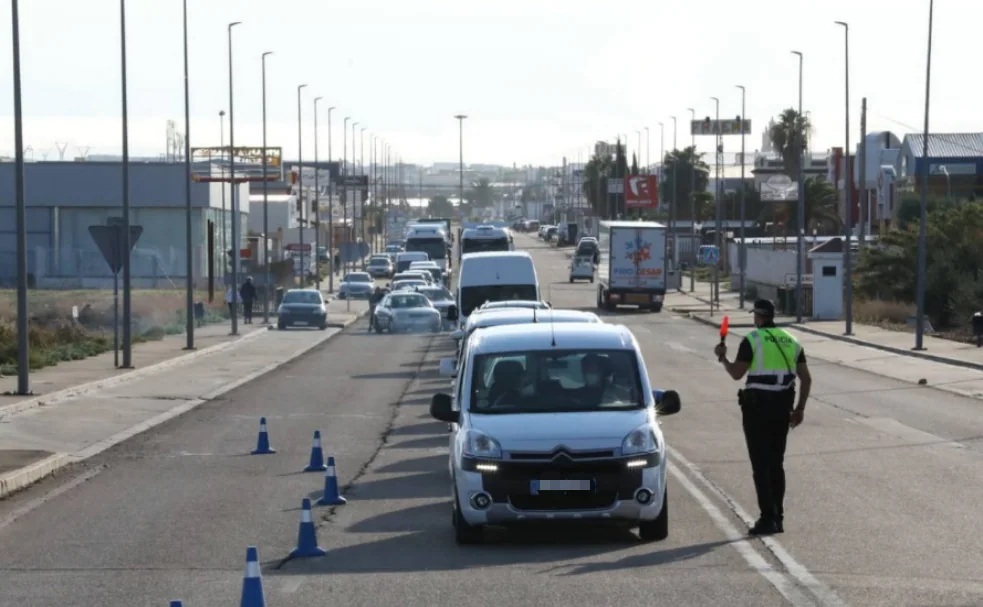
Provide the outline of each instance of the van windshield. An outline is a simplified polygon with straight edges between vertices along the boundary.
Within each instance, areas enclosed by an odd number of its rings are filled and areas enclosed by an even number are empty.
[[[564,412],[630,410],[640,409],[645,407],[636,355],[630,350],[552,350],[496,353],[475,356],[471,389],[470,412],[484,414],[551,413]]]
[[[514,300],[539,301],[536,285],[532,284],[506,284],[504,285],[480,285],[461,287],[460,315],[468,316],[477,308],[487,302]]]
[[[510,250],[510,243],[507,237],[499,238],[482,238],[478,239],[472,238],[464,239],[461,244],[463,254],[483,252],[498,252]]]
[[[406,241],[406,251],[421,251],[427,253],[431,260],[441,259],[445,259],[447,254],[447,244],[443,237],[432,237],[426,238],[414,237]]]

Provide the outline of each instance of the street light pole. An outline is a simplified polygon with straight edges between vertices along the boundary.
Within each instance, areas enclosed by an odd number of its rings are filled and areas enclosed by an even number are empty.
[[[694,292],[695,288],[695,266],[696,256],[699,249],[699,244],[695,238],[696,232],[695,227],[697,222],[695,201],[696,197],[695,187],[696,185],[696,157],[695,134],[692,129],[692,124],[695,120],[695,109],[691,108],[687,108],[691,115],[691,147],[692,151],[690,171],[691,175],[690,203],[691,225],[691,229],[694,237],[691,241],[691,252],[694,264],[690,270],[690,293]]]
[[[226,198],[226,186],[224,181],[225,173],[225,167],[221,167],[221,175],[224,180],[220,182],[221,190],[222,219],[220,240],[221,244],[221,249],[224,255],[228,249],[227,245]],[[224,151],[224,137],[225,117],[226,113],[223,109],[219,111],[220,123],[220,146]],[[226,267],[223,256],[222,269],[223,279],[226,274],[225,269]]]
[[[650,152],[650,128],[647,126],[644,128],[646,136],[646,162],[645,160],[646,168],[646,173],[651,175]]]
[[[836,21],[835,24],[842,26],[844,30],[845,72],[845,132],[844,163],[845,173],[844,177],[845,243],[844,251],[845,305],[845,335],[852,335],[853,308],[852,253],[853,209],[850,152],[850,116],[849,71],[849,24],[843,21]]]
[[[352,226],[355,233],[355,242],[356,258],[351,260],[351,270],[354,271],[357,261],[357,257],[361,255],[361,250],[359,229],[358,205],[357,201],[361,191],[357,189],[352,192]],[[356,151],[356,136],[355,138],[356,127],[361,123],[355,120],[352,124],[352,175],[358,175],[358,171]]]
[[[673,123],[673,171],[672,175],[673,179],[672,185],[671,200],[669,207],[669,234],[673,235],[672,240],[673,245],[670,252],[670,257],[671,267],[674,272],[674,276],[678,276],[678,265],[676,258],[678,248],[676,244],[675,225],[677,184],[678,151],[676,147],[677,133],[677,120],[676,116],[671,116]],[[680,279],[680,290],[681,288],[681,276]]]
[[[307,267],[306,268],[304,245],[304,234],[305,224],[304,220],[305,210],[303,177],[302,132],[302,90],[307,87],[307,84],[302,84],[297,86],[297,108],[298,114],[297,118],[298,134],[298,201],[297,206],[299,210],[299,237],[300,257],[301,261],[300,268],[300,286],[304,287],[306,283]]]
[[[713,273],[714,283],[710,309],[712,314],[715,302],[719,311],[719,263],[722,246],[722,198],[723,190],[721,176],[721,136],[719,131],[715,138],[715,224],[715,243],[718,255],[718,259],[713,268]],[[716,105],[716,117],[717,123],[719,126],[719,98],[711,97]]]
[[[796,314],[797,322],[801,323],[803,319],[803,289],[802,282],[804,266],[805,205],[804,200],[804,151],[802,127],[804,126],[802,111],[803,54],[797,50],[791,52],[799,57],[799,70],[798,111],[797,120],[798,124],[794,125],[795,133],[798,143],[798,178],[797,233],[796,294]]]
[[[314,213],[315,243],[314,249],[315,263],[315,287],[320,292],[320,257],[319,253],[320,243],[319,196],[320,191],[319,186],[319,168],[318,163],[319,159],[318,140],[318,102],[322,100],[322,97],[316,97],[313,102],[314,108],[314,159],[315,179],[314,202],[313,201]]]
[[[272,52],[265,52],[261,54],[262,72],[262,132],[263,192],[263,258],[265,267],[264,288],[264,324],[269,324],[270,305],[270,292],[272,288],[271,267],[269,256],[268,195],[268,191],[267,126],[266,93],[266,57],[272,54]]]
[[[328,217],[328,242],[329,272],[328,276],[329,280],[329,293],[334,293],[334,274],[336,270],[334,254],[334,243],[333,238],[334,234],[333,215],[333,197],[334,179],[330,179],[328,189],[329,198]],[[332,113],[337,107],[333,106],[328,108],[328,152],[329,156],[328,161],[330,166],[333,160],[332,153]]]
[[[194,307],[194,290],[192,228],[191,168],[190,147],[190,101],[189,78],[188,15],[187,0],[183,0],[182,4],[183,38],[183,60],[185,127],[184,147],[186,180],[185,195],[185,221],[186,243],[185,247],[186,263],[186,350],[194,350],[194,330],[195,326]]]
[[[340,248],[344,250],[340,254],[342,261],[342,266],[341,271],[343,275],[347,271],[348,261],[346,258],[348,253],[350,239],[352,232],[348,223],[348,187],[342,184],[341,196],[343,209],[344,231],[344,237]],[[352,119],[346,116],[343,121],[343,152],[342,171],[343,177],[347,177],[347,138],[348,122]]]
[[[467,118],[467,115],[459,114],[454,116],[459,122],[459,206],[464,204],[463,188],[464,178],[463,155],[463,120]]]
[[[926,77],[922,164],[921,169],[921,198],[918,245],[917,274],[917,305],[915,350],[924,350],[923,339],[925,326],[924,325],[926,286],[927,245],[927,197],[929,172],[928,167],[929,119],[932,44],[934,5],[934,0],[929,0],[928,39],[926,58]]]
[[[120,0],[121,67],[122,149],[122,208],[123,222],[121,242],[121,251],[123,259],[123,359],[122,368],[132,368],[131,317],[131,257],[130,224],[129,175],[128,107],[127,86],[127,64],[125,0]]]
[[[739,229],[740,237],[740,244],[738,250],[739,260],[739,308],[744,310],[745,302],[746,258],[745,225],[746,214],[745,195],[746,186],[745,181],[745,134],[746,88],[742,85],[736,85],[741,91],[741,114],[740,119],[741,141],[741,182],[739,207],[740,225]]]
[[[360,207],[359,217],[361,226],[360,231],[364,242],[366,237],[365,222],[366,218],[365,203],[367,192],[360,189],[357,197]],[[366,175],[364,161],[364,133],[368,127],[363,126],[360,130],[359,137],[359,144],[360,156],[359,161],[362,176]],[[364,272],[366,265],[366,255],[361,256],[361,268]]]
[[[232,29],[242,22],[233,22],[228,25],[229,77],[229,115],[230,151],[229,158],[231,197],[230,201],[232,218],[232,277],[231,286],[233,303],[237,302],[239,257],[240,251],[239,240],[238,194],[238,189],[235,181],[234,122],[233,81]],[[233,304],[231,316],[231,335],[237,335],[237,316],[238,310],[237,306]]]
[[[30,395],[28,301],[27,303],[28,278],[26,230],[26,207],[25,194],[23,128],[22,110],[19,16],[18,0],[11,0],[12,22],[14,113],[15,175],[17,263],[17,341],[18,395]]]

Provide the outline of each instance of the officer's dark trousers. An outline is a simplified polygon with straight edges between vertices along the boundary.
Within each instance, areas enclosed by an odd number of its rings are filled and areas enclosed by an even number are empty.
[[[783,463],[789,429],[789,421],[795,395],[791,390],[785,393],[771,393],[756,391],[754,402],[742,405],[743,425],[761,517],[772,520],[782,520],[784,514],[783,505],[786,484]]]

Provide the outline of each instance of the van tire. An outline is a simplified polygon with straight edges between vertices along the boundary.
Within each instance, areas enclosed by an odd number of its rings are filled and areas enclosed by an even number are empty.
[[[664,493],[662,508],[658,517],[652,521],[643,521],[639,526],[639,537],[646,542],[667,540],[669,534],[668,521],[668,502],[667,497],[668,491],[666,486]]]

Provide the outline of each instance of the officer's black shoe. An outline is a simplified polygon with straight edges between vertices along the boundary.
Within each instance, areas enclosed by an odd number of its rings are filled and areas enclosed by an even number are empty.
[[[749,530],[749,534],[754,536],[775,534],[781,531],[779,525],[774,520],[761,518]]]
[[[777,532],[778,533],[783,533],[784,531],[783,521],[783,517],[780,517],[776,519],[775,524]]]

